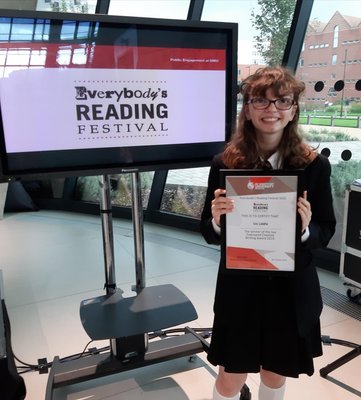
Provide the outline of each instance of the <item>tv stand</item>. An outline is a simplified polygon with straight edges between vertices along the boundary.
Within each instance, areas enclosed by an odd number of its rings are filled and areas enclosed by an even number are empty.
[[[74,360],[63,362],[56,356],[53,361],[47,384],[45,400],[52,400],[54,389],[88,380],[97,378],[185,356],[190,356],[208,349],[208,344],[204,339],[190,328],[186,327],[183,334],[149,342],[148,333],[157,331],[191,321],[197,318],[196,310],[188,298],[174,286],[169,284],[147,287],[145,285],[143,218],[139,179],[139,172],[132,172],[132,210],[134,233],[136,284],[133,288],[135,296],[124,298],[121,290],[116,287],[114,260],[114,250],[109,176],[101,176],[99,181],[101,193],[100,206],[102,223],[105,270],[105,295],[83,300],[80,306],[80,315],[83,326],[89,337],[94,340],[110,339],[110,352],[99,354],[94,354]]]

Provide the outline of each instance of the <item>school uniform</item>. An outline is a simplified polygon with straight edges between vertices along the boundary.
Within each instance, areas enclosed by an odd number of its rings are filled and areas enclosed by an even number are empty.
[[[312,255],[312,250],[326,246],[334,233],[336,223],[333,209],[330,182],[331,167],[327,158],[320,154],[304,169],[304,190],[307,190],[307,199],[311,204],[312,218],[308,230],[306,240],[301,244],[300,257],[300,268],[291,276],[255,276],[251,274],[234,275],[224,274],[220,265],[217,281],[214,304],[214,321],[208,359],[213,365],[223,365],[227,372],[246,373],[259,373],[260,367],[285,376],[296,377],[303,373],[312,375],[314,371],[313,358],[322,355],[319,318],[322,310],[322,301],[319,282]],[[201,218],[201,231],[208,244],[220,244],[221,238],[212,220],[211,205],[215,190],[220,187],[219,170],[226,168],[219,154],[212,162],[209,175],[206,199]],[[280,168],[280,161],[277,154],[270,161],[274,168]],[[291,169],[285,162],[283,169]]]

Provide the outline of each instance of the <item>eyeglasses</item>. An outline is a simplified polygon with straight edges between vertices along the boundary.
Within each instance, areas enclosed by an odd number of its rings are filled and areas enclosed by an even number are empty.
[[[247,104],[252,104],[254,108],[258,110],[262,110],[267,109],[270,105],[272,102],[278,110],[289,110],[295,103],[294,99],[288,98],[282,98],[274,100],[270,100],[266,98],[261,98],[255,97],[257,98],[250,99]]]

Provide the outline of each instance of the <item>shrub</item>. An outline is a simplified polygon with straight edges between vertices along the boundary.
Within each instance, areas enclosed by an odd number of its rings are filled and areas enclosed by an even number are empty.
[[[109,176],[110,184],[110,194],[113,205],[131,206],[132,202],[132,179],[131,175],[127,173],[128,174],[113,174]],[[100,197],[99,178],[96,176],[92,176],[88,177],[79,177],[77,184],[76,198],[83,201],[96,202],[100,202]],[[142,172],[140,175],[140,187],[143,206],[145,205],[148,200],[153,177],[153,172]]]
[[[302,111],[303,112],[312,112],[318,109],[319,107],[319,105],[311,104],[303,104]]]
[[[356,179],[361,179],[361,161],[355,161],[351,160],[349,161],[341,161],[337,164],[332,165],[331,183],[334,195],[338,197],[344,197],[345,192],[348,186]]]
[[[350,108],[350,112],[354,114],[361,114],[361,103],[354,103],[356,104],[352,104]]]
[[[326,113],[330,113],[332,114],[339,111],[340,109],[340,107],[338,106],[328,106],[325,110]]]
[[[349,141],[353,141],[358,140],[358,139],[340,131],[335,131],[324,129],[319,130],[315,129],[310,129],[309,131],[305,132],[303,132],[303,136],[307,142],[328,142]]]

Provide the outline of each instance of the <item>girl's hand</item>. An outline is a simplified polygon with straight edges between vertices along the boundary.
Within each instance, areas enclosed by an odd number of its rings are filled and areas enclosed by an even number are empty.
[[[211,205],[211,209],[212,215],[217,225],[220,226],[220,219],[221,215],[231,212],[234,208],[234,202],[233,200],[226,197],[225,198],[226,190],[222,189],[217,189],[214,193],[215,198],[212,200]]]
[[[311,219],[312,216],[311,205],[307,200],[307,191],[303,191],[303,197],[299,197],[297,204],[298,208],[298,211],[300,215],[302,223],[302,233],[309,226]]]

